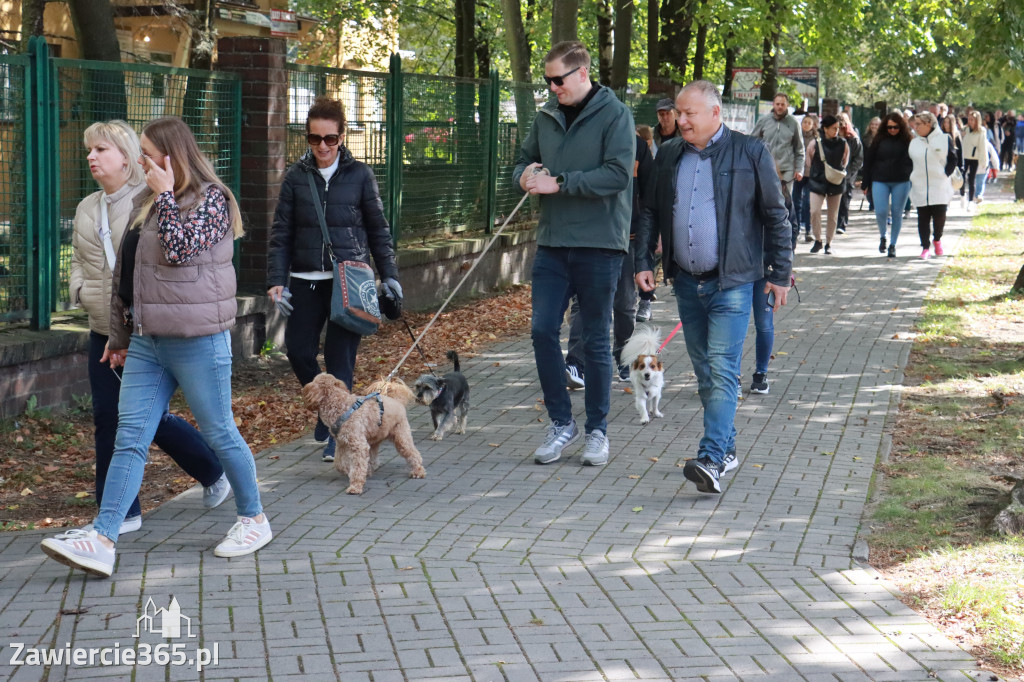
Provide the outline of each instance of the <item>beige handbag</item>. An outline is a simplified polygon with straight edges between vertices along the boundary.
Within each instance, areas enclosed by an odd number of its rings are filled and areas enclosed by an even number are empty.
[[[816,142],[821,160],[824,165],[826,179],[829,184],[840,185],[845,181],[847,175],[846,171],[837,169],[828,164],[825,158],[820,138],[816,138]]]

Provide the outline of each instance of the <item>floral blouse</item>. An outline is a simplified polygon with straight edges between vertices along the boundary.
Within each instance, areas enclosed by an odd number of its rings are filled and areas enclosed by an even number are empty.
[[[231,229],[231,221],[227,199],[221,189],[215,186],[209,186],[202,201],[189,214],[187,221],[182,222],[180,210],[172,191],[162,192],[154,201],[158,211],[159,239],[167,261],[173,264],[187,264],[222,240]]]

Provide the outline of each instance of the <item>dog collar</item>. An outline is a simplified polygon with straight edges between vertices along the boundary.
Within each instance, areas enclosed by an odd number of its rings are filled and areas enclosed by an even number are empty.
[[[365,396],[361,396],[341,415],[337,419],[332,426],[332,431],[338,432],[342,426],[354,413],[365,402],[371,398],[375,398],[378,404],[379,410],[379,419],[378,426],[382,425],[384,413],[384,406],[380,392],[376,392]]]

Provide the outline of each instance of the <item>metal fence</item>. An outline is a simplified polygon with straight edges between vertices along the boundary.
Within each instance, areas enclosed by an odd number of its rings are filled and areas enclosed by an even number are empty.
[[[48,327],[51,312],[67,307],[73,221],[78,202],[97,189],[88,169],[81,133],[94,121],[121,117],[139,131],[152,117],[178,115],[187,122],[224,180],[237,192],[240,176],[241,86],[237,75],[147,65],[102,63],[50,58],[45,42],[35,39],[29,55],[0,56],[0,298],[0,322],[29,318],[38,328]],[[288,68],[286,161],[294,162],[306,151],[305,120],[314,98],[323,94],[344,102],[347,118],[346,145],[355,157],[373,168],[395,239],[407,243],[447,237],[470,230],[489,231],[506,218],[522,196],[511,180],[519,150],[538,110],[551,95],[544,85],[500,81],[495,71],[489,79],[461,79],[402,73],[400,57],[394,54],[388,74],[289,64]],[[640,123],[655,124],[657,96],[618,93]],[[728,102],[729,120],[754,122],[756,104]],[[535,218],[536,200],[525,204],[516,219],[526,223]]]
[[[0,55],[0,149],[0,298],[0,322],[30,319],[34,327],[48,328],[51,312],[68,308],[73,225],[77,204],[98,188],[88,169],[82,132],[95,121],[123,119],[140,132],[147,122],[158,116],[179,116],[191,127],[199,144],[227,185],[238,193],[240,174],[241,89],[238,76],[152,65],[52,59],[45,41],[33,39],[28,55]]]

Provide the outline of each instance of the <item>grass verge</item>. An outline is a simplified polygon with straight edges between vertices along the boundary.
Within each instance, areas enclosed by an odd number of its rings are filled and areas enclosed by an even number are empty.
[[[893,429],[893,449],[882,469],[882,489],[871,518],[871,563],[899,586],[911,604],[993,670],[1009,677],[1024,672],[1024,542],[1020,537],[1001,537],[990,531],[989,523],[1006,502],[1011,484],[1024,476],[1024,295],[1009,290],[1024,260],[1024,204],[990,204],[977,217],[927,297],[907,371],[901,407]]]

